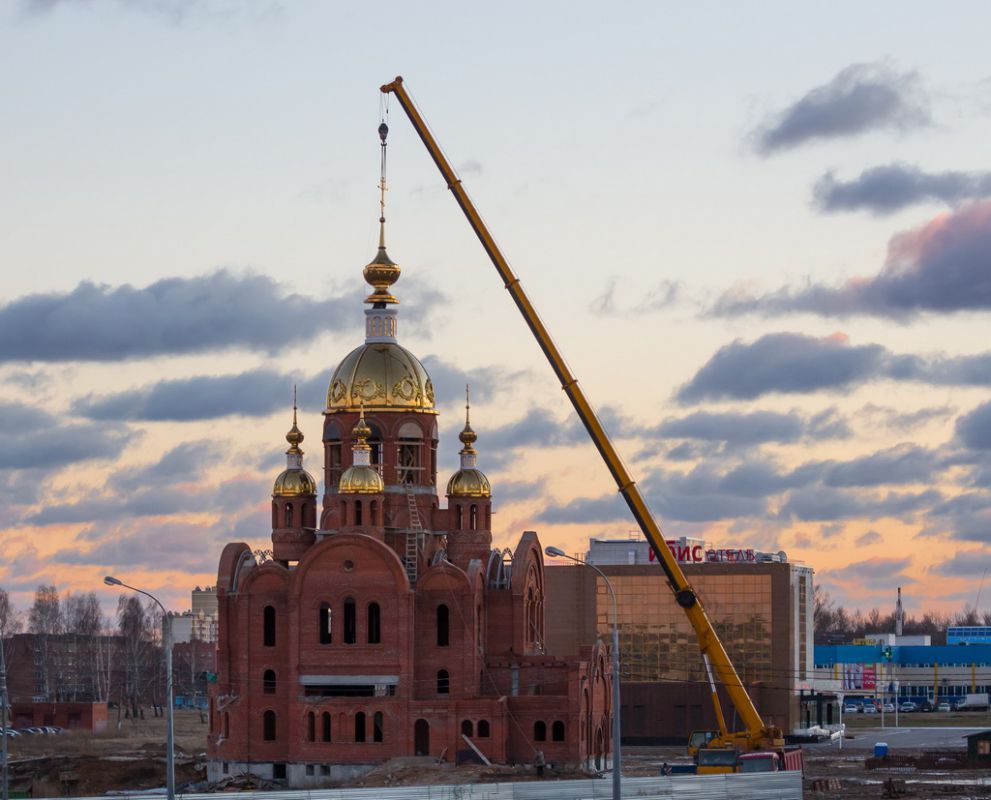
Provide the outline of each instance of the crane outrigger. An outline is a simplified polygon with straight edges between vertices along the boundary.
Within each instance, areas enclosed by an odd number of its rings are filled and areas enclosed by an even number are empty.
[[[426,148],[508,290],[611,474],[619,490],[661,565],[677,603],[684,611],[696,634],[706,671],[719,730],[715,732],[693,732],[689,742],[691,752],[699,747],[730,747],[747,751],[782,748],[784,742],[781,729],[765,724],[744,687],[697,594],[677,562],[635,482],[623,463],[586,397],[488,229],[405,88],[401,76],[381,87],[382,94],[394,94]],[[728,731],[717,692],[717,682],[723,686],[744,726],[742,731]]]

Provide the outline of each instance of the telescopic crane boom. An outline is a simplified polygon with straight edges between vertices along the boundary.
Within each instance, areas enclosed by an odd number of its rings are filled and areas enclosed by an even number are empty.
[[[383,94],[394,94],[417,132],[496,269],[547,359],[610,472],[619,490],[662,566],[676,600],[687,616],[696,634],[706,669],[719,728],[719,736],[709,742],[709,746],[731,746],[747,750],[776,748],[784,745],[780,729],[765,725],[744,687],[700,601],[667,544],[643,497],[612,444],[586,397],[509,265],[405,88],[401,76],[380,88]],[[724,686],[746,730],[737,732],[728,731],[716,691],[716,680]]]

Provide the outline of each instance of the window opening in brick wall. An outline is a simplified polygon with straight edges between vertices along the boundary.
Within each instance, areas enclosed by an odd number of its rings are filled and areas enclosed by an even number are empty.
[[[354,598],[349,597],[344,600],[344,644],[355,644],[357,639],[356,628],[356,606]]]
[[[263,614],[263,646],[270,647],[274,647],[276,643],[276,610],[273,606],[269,605],[264,607]]]

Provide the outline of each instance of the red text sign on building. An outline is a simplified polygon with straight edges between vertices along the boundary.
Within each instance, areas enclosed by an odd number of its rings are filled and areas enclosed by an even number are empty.
[[[756,562],[756,551],[752,549],[740,549],[730,548],[705,550],[701,544],[674,540],[667,540],[667,544],[675,558],[680,563],[721,562]],[[656,561],[656,556],[652,548],[648,553],[649,561]]]

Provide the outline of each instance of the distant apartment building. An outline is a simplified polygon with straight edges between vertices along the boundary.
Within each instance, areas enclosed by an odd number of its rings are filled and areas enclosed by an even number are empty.
[[[763,553],[747,547],[716,548],[699,539],[682,538],[668,543],[702,601],[739,675],[765,721],[788,730],[799,725],[802,695],[813,687],[813,571],[809,566],[788,561],[785,553]],[[697,638],[683,610],[678,606],[649,545],[643,539],[609,540],[592,538],[582,559],[598,567],[609,579],[618,595],[623,739],[632,743],[663,743],[684,740],[691,730],[717,727]],[[592,570],[575,565],[550,564],[545,570],[548,607],[556,609],[547,619],[547,643],[550,650],[566,655],[597,639],[608,641],[611,634],[611,602],[605,583]],[[731,725],[732,707],[724,695],[723,706]]]
[[[174,643],[203,642],[216,643],[218,631],[218,611],[216,587],[209,587],[202,589],[198,586],[191,592],[191,611],[172,615],[172,634]]]

